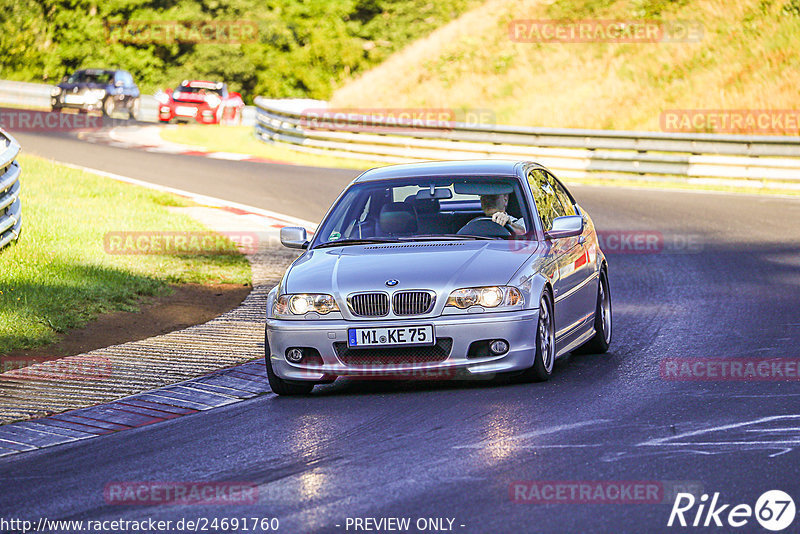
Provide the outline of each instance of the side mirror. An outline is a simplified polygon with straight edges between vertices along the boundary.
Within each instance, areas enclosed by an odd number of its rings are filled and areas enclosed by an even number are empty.
[[[545,232],[545,237],[548,239],[556,239],[577,236],[583,232],[584,221],[582,216],[578,215],[556,217],[554,218],[551,229]]]
[[[308,245],[307,233],[305,228],[299,227],[285,227],[280,229],[280,238],[282,245],[288,248],[305,249]]]

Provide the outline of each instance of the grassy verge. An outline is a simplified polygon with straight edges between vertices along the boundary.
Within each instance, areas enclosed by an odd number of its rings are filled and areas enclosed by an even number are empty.
[[[264,143],[255,138],[252,126],[188,125],[175,125],[162,128],[161,137],[167,141],[201,147],[211,151],[239,153],[295,164],[331,168],[366,169],[377,165],[364,160],[340,158],[331,156],[308,154],[296,151],[283,146]]]
[[[200,232],[209,230],[187,216],[171,212],[167,207],[186,205],[184,200],[176,196],[113,181],[35,157],[22,155],[19,159],[23,170],[23,232],[18,242],[0,250],[0,355],[15,349],[31,348],[56,341],[59,333],[85,324],[102,313],[117,310],[135,310],[143,297],[163,295],[170,291],[169,283],[219,283],[250,284],[250,268],[245,258],[238,254],[192,255],[113,255],[105,252],[104,237],[109,232]]]

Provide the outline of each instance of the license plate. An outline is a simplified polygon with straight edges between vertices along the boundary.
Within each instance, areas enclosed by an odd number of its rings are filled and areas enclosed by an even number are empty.
[[[176,114],[186,116],[195,116],[197,112],[197,108],[186,106],[176,106]]]
[[[349,329],[348,342],[349,347],[365,347],[411,345],[434,345],[435,341],[433,325],[424,325],[422,326],[382,327],[376,328],[355,328]]]
[[[69,103],[80,104],[84,102],[84,97],[81,95],[65,95],[64,99],[65,103]]]

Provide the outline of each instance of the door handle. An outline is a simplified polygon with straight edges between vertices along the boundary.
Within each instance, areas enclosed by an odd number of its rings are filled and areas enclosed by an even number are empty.
[[[583,244],[585,243],[586,239],[586,237],[582,235],[579,237],[578,243],[582,245]]]

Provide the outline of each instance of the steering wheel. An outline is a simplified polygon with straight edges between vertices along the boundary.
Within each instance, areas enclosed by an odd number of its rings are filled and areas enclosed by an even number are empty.
[[[504,230],[507,233],[498,235],[493,232],[486,237],[508,237],[513,236],[515,233],[509,222],[505,225],[501,225],[495,222],[492,217],[484,216],[474,218],[470,221],[457,232],[461,234],[473,233],[473,235],[483,235],[478,232],[465,232],[464,230],[472,226],[479,227],[486,227],[488,222],[489,223]]]

